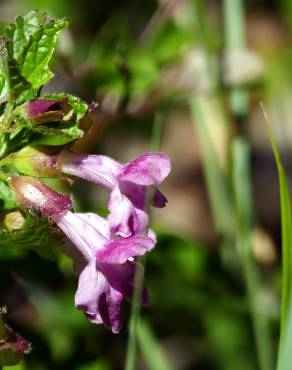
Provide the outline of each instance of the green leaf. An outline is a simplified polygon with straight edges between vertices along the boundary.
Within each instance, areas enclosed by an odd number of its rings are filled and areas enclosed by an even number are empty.
[[[0,103],[5,101],[10,100],[17,98],[22,91],[31,88],[31,84],[24,79],[19,72],[17,64],[15,60],[11,56],[7,48],[7,42],[5,39],[1,39],[0,42]]]
[[[17,17],[15,23],[10,24],[6,27],[5,31],[5,35],[11,40],[10,45],[12,54],[14,59],[16,60],[20,57],[28,43],[31,36],[37,31],[39,27],[45,25],[46,17],[45,13],[34,10],[27,14],[23,17]]]
[[[60,31],[68,25],[68,21],[64,19],[61,19],[56,21],[51,21],[45,25],[41,25],[35,33],[31,35],[28,43],[17,60],[20,66],[21,75],[32,84],[33,88],[38,88],[44,85],[52,78],[53,74],[50,70],[48,65],[55,49]]]
[[[282,360],[281,358],[283,354],[284,338],[286,338],[286,333],[288,325],[288,314],[292,309],[290,304],[292,300],[292,227],[291,206],[291,202],[286,174],[282,162],[277,144],[271,127],[268,115],[262,105],[262,108],[270,142],[271,143],[275,158],[279,177],[280,193],[281,215],[282,237],[282,288],[281,311],[281,319],[280,342],[278,364],[280,364]]]
[[[54,247],[58,244],[58,240],[56,239],[54,234],[49,225],[48,219],[31,215],[28,215],[22,228],[18,230],[10,231],[6,231],[4,230],[0,231],[0,247],[16,248],[22,248],[35,251],[40,256],[47,259],[54,259]]]

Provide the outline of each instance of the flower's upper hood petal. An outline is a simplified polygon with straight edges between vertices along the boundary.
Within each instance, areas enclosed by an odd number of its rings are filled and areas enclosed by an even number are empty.
[[[148,236],[138,235],[125,238],[120,238],[113,241],[109,244],[102,248],[96,251],[96,256],[97,262],[100,261],[107,263],[116,264],[122,264],[126,262],[131,258],[144,255],[147,252],[154,248],[156,240]]]
[[[135,159],[127,163],[119,173],[119,180],[132,182],[141,185],[147,185],[160,184],[168,175],[171,169],[171,165],[168,156],[162,153],[157,153],[149,152],[141,155]]]

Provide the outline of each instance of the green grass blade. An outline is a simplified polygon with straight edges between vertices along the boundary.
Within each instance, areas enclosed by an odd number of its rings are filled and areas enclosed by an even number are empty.
[[[291,207],[291,203],[286,175],[282,162],[279,151],[270,123],[269,118],[263,106],[262,107],[264,118],[267,128],[269,138],[274,154],[276,162],[279,178],[280,194],[281,214],[282,238],[282,290],[281,313],[280,344],[278,358],[278,370],[287,370],[292,367],[290,361],[290,367],[280,367],[280,365],[284,363],[282,358],[285,354],[284,348],[286,348],[287,344],[286,342],[288,338],[292,337],[291,330],[291,324],[288,320],[288,314],[291,322],[292,311],[291,302],[292,272],[292,226]]]
[[[224,235],[232,235],[234,231],[234,216],[230,196],[230,191],[226,175],[221,163],[219,162],[218,155],[214,146],[211,130],[218,129],[217,125],[224,124],[224,118],[219,114],[221,113],[219,105],[215,97],[213,102],[209,97],[199,96],[192,96],[190,99],[190,107],[198,135],[201,148],[205,174],[206,181],[212,209],[212,213],[215,225],[218,232]],[[226,127],[223,127],[221,131],[224,135]],[[211,109],[214,113],[210,114]],[[216,119],[213,118],[215,115]]]
[[[231,148],[232,164],[232,178],[237,219],[237,234],[236,241],[242,267],[246,283],[247,296],[249,301],[250,310],[255,336],[259,365],[261,370],[269,370],[273,369],[273,353],[270,334],[268,317],[262,302],[260,293],[262,284],[260,274],[253,254],[251,238],[252,222],[252,213],[250,181],[250,168],[249,164],[250,150],[248,141],[242,137],[233,140]]]
[[[156,339],[148,323],[144,320],[140,320],[137,330],[138,339],[141,350],[143,357],[146,362],[148,366],[149,370],[174,370],[169,361],[166,355],[161,348],[160,344]]]
[[[224,0],[223,6],[224,14],[225,42],[225,51],[228,53],[232,53],[233,51],[240,50],[244,49],[245,45],[245,35],[244,12],[243,0]],[[239,87],[235,87],[231,89],[230,96],[230,107],[232,111],[235,115],[245,115],[248,111],[248,104],[249,106],[248,95],[246,89]]]
[[[291,356],[292,331],[292,307],[291,302],[290,300],[289,311],[288,313],[287,311],[286,324],[285,331],[282,337],[281,349],[279,353],[277,368],[277,370],[288,370],[292,369]]]

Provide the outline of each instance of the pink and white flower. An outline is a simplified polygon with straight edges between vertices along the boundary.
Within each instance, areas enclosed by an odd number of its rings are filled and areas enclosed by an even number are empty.
[[[98,324],[103,324],[115,333],[120,332],[122,321],[122,302],[125,297],[131,299],[134,287],[135,275],[137,273],[143,274],[143,266],[134,260],[137,257],[143,255],[154,247],[156,242],[154,235],[151,232],[149,236],[140,235],[123,238],[111,239],[109,224],[107,220],[93,213],[74,213],[68,211],[51,216],[51,218],[59,227],[73,244],[73,245],[67,243],[62,250],[75,261],[77,271],[80,272],[78,287],[75,297],[75,304],[76,308],[83,310],[91,322]],[[147,303],[147,293],[143,285],[139,287],[142,289],[142,303]],[[143,279],[140,279],[140,283],[143,284]],[[76,254],[76,246],[78,251]]]
[[[77,155],[68,151],[64,151],[59,154],[56,166],[63,173],[76,176],[101,185],[111,190],[109,202],[109,209],[110,213],[108,219],[110,227],[111,233],[126,237],[131,235],[147,233],[149,222],[149,218],[147,210],[148,199],[153,206],[160,208],[164,207],[168,200],[152,185],[158,185],[167,177],[170,171],[171,167],[169,158],[164,153],[145,153],[133,160],[125,164],[120,163],[106,156],[100,155]]]

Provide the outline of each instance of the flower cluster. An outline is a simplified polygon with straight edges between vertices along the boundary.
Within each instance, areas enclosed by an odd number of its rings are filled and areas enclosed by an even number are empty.
[[[122,301],[126,298],[131,299],[135,283],[139,281],[141,292],[141,303],[146,304],[148,299],[147,292],[143,284],[143,279],[134,279],[136,273],[143,275],[143,267],[136,259],[155,247],[156,240],[155,235],[149,228],[148,205],[160,208],[164,207],[167,201],[163,194],[156,188],[170,173],[170,160],[164,153],[145,153],[124,165],[104,155],[84,155],[76,154],[63,147],[53,153],[43,146],[23,148],[11,158],[17,171],[22,175],[10,177],[10,185],[14,192],[19,206],[29,211],[39,212],[42,216],[47,217],[64,233],[65,237],[61,248],[63,252],[73,259],[76,272],[79,276],[78,288],[75,297],[75,307],[82,310],[91,322],[104,325],[115,333],[120,332],[122,319]],[[40,178],[46,176],[47,172],[51,176],[78,177],[103,186],[110,191],[108,206],[109,213],[107,219],[92,213],[74,213],[70,196],[59,193],[42,182]],[[27,107],[26,111],[37,116],[42,121],[46,116],[60,114],[59,109],[67,101],[46,103],[43,99],[38,107]],[[47,111],[53,109],[54,113]]]

